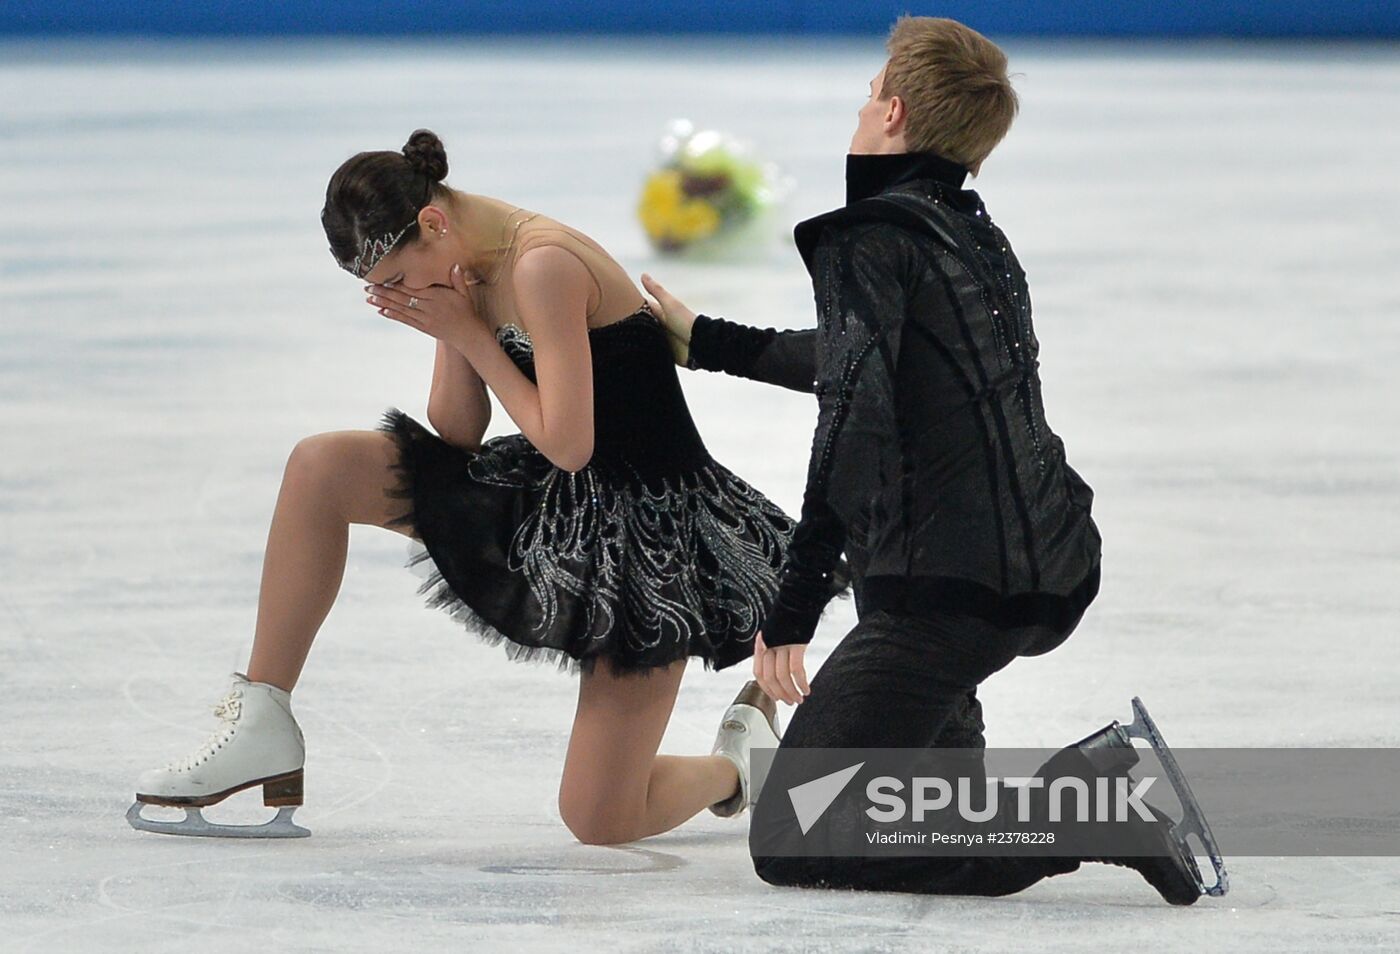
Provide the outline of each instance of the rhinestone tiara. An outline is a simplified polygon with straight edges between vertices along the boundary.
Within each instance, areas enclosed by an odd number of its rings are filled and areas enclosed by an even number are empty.
[[[386,255],[393,249],[398,242],[417,221],[416,218],[397,233],[387,233],[377,238],[365,238],[359,254],[353,261],[337,260],[340,266],[353,274],[358,278],[363,278]]]

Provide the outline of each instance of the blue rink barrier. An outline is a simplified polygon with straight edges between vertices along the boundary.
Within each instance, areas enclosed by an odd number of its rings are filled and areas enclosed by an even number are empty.
[[[764,34],[809,35],[882,34],[901,12],[954,17],[987,34],[1074,37],[1300,37],[1355,38],[1400,37],[1400,0],[944,0],[935,4],[869,0],[581,0],[179,0],[0,0],[0,35],[103,35],[200,36],[484,34]]]

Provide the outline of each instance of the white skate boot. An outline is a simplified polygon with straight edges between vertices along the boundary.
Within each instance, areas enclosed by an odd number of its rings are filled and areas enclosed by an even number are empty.
[[[222,837],[307,837],[311,832],[291,822],[292,813],[303,802],[304,744],[302,733],[291,712],[289,692],[268,684],[251,682],[242,674],[234,674],[232,688],[213,711],[223,723],[201,748],[186,758],[139,776],[136,799],[125,817],[138,830],[170,834]],[[278,808],[277,816],[262,825],[225,825],[206,822],[199,809],[219,802],[236,792],[262,784],[264,805]],[[185,808],[185,818],[179,822],[153,821],[140,816],[144,804]]]
[[[742,689],[724,715],[716,739],[712,754],[725,756],[735,764],[740,780],[739,790],[727,799],[710,805],[709,810],[719,817],[731,817],[739,814],[757,801],[764,779],[752,771],[751,748],[777,748],[780,742],[776,702],[761,689],[756,681],[750,680]]]

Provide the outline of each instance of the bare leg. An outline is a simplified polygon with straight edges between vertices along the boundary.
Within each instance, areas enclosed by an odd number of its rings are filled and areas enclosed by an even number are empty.
[[[657,756],[657,749],[671,714],[685,665],[684,660],[646,676],[618,676],[603,660],[592,673],[581,676],[578,706],[567,752],[559,796],[559,808],[565,823],[580,841],[591,844],[620,844],[672,829],[710,805],[733,794],[739,784],[736,769],[724,756]]]
[[[313,435],[299,441],[289,456],[271,524],[263,565],[253,649],[247,672],[250,681],[269,683],[289,691],[294,688],[314,638],[334,602],[344,576],[350,523],[383,526],[406,511],[406,503],[387,496],[385,492],[396,480],[389,467],[399,459],[391,436],[376,431],[338,431]]]

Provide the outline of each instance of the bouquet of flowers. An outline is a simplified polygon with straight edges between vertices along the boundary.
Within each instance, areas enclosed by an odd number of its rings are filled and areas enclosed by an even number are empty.
[[[774,163],[757,160],[745,144],[718,130],[696,130],[690,122],[678,119],[670,124],[659,145],[661,163],[645,180],[638,205],[638,216],[652,245],[661,253],[705,257],[725,257],[752,253],[756,246],[768,245],[777,234],[778,211],[792,191],[792,182]]]

